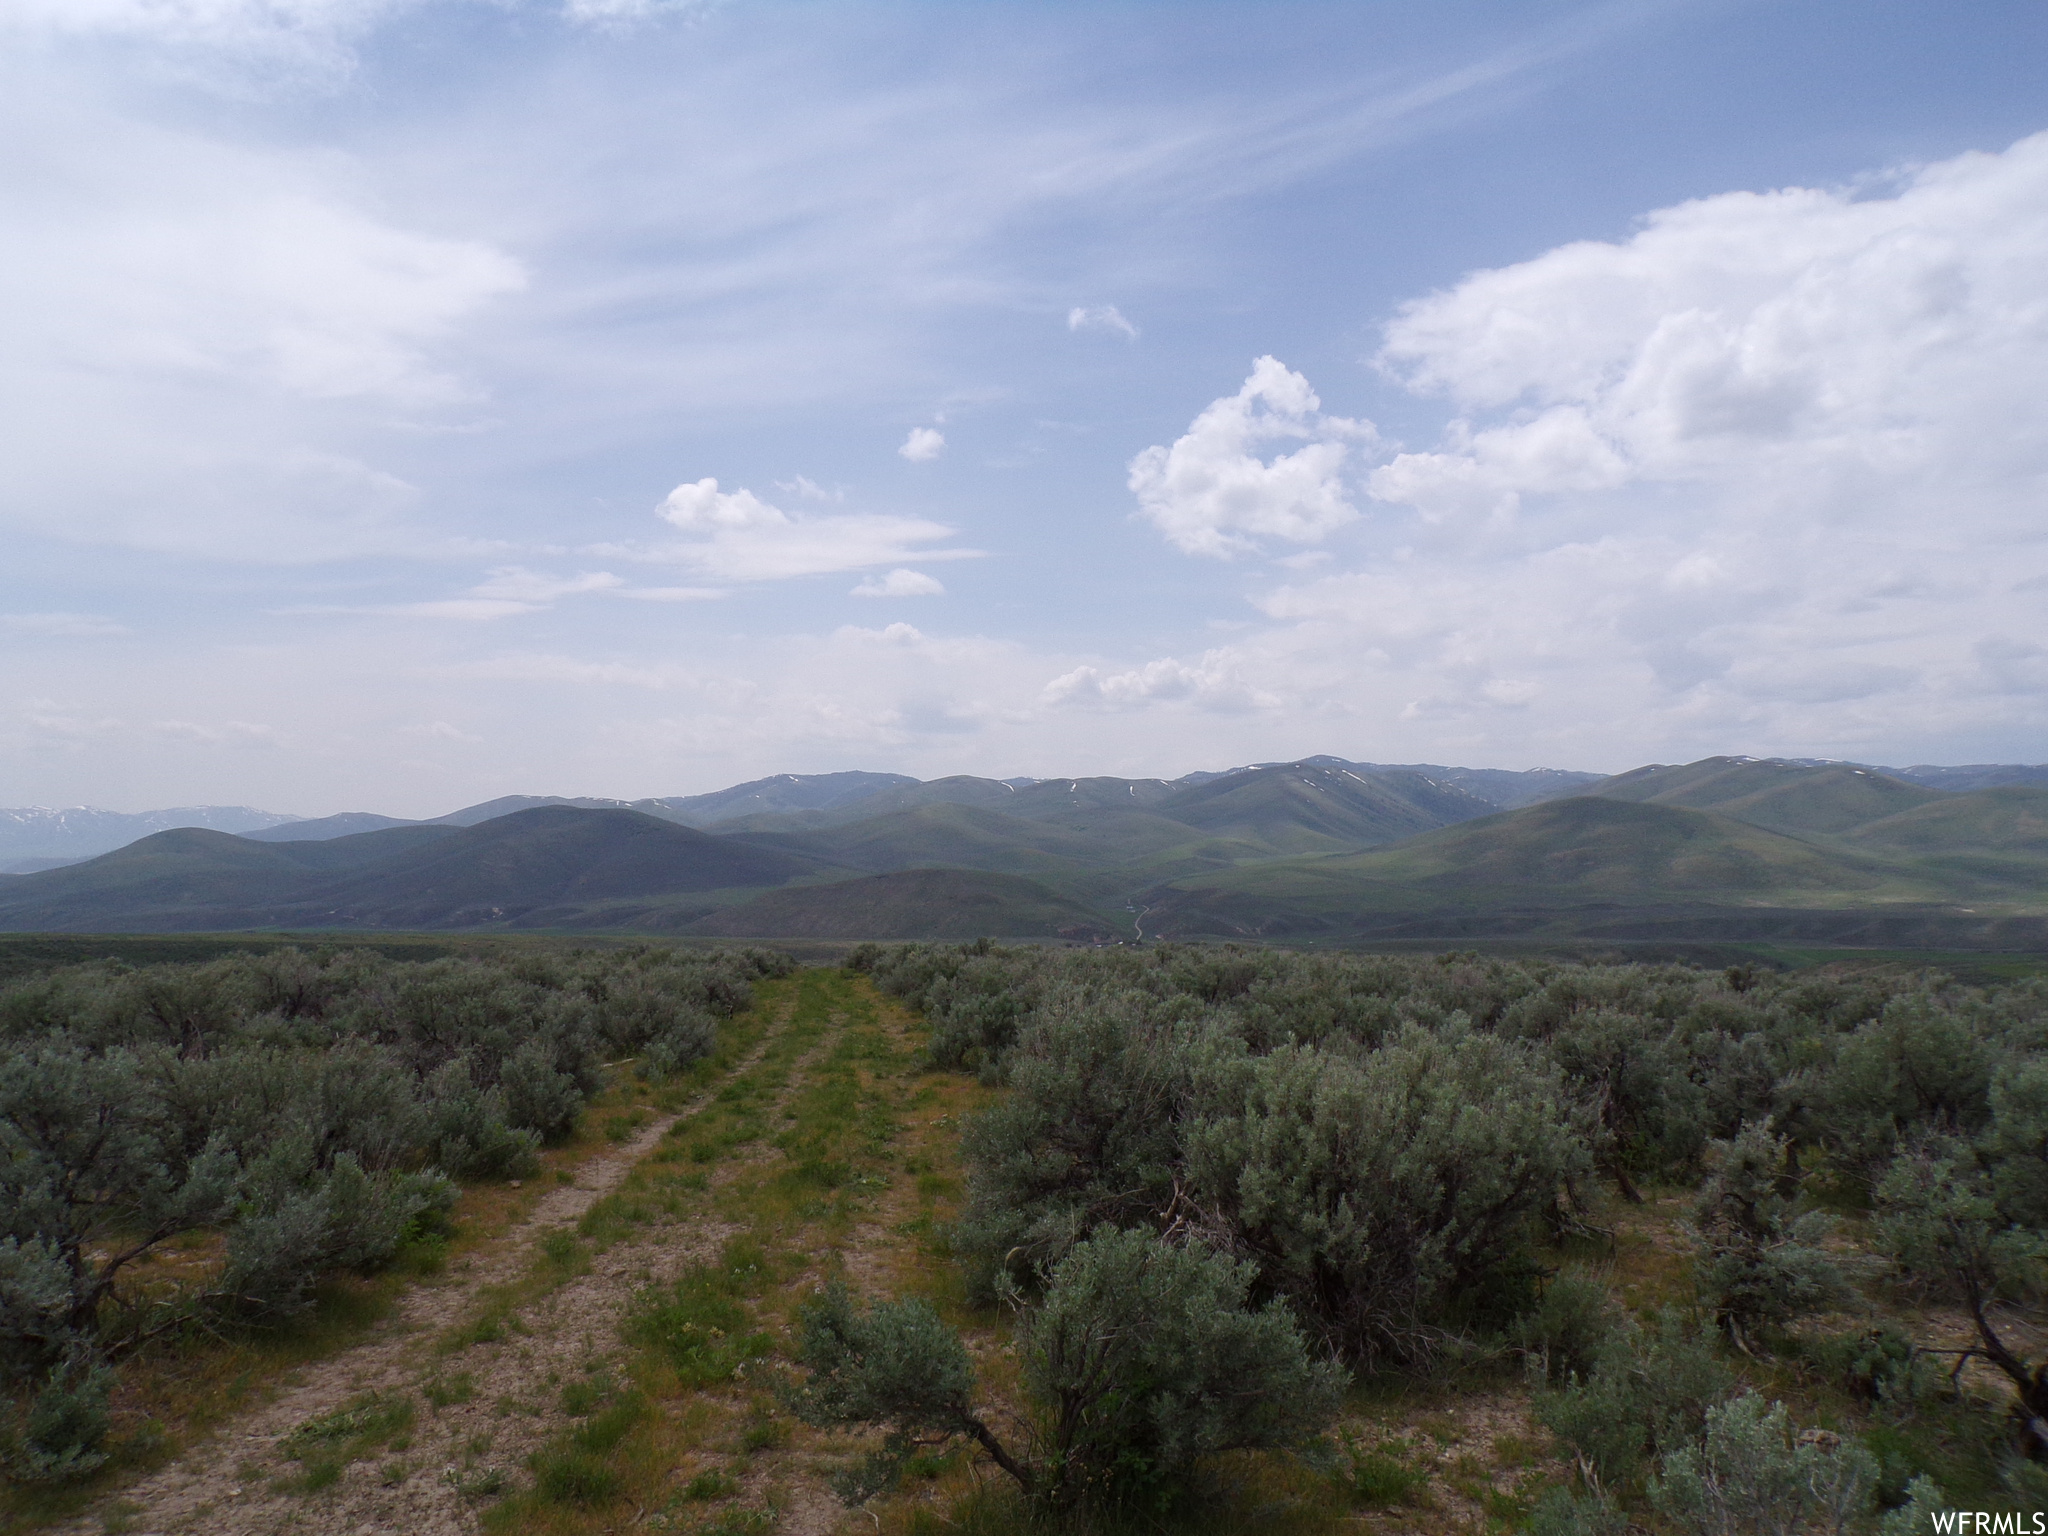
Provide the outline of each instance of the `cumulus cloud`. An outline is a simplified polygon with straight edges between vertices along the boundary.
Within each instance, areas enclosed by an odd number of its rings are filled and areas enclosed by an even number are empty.
[[[895,598],[942,595],[946,589],[939,581],[928,575],[911,569],[897,568],[884,575],[866,578],[852,589],[850,595],[865,598]]]
[[[942,433],[935,429],[926,427],[917,427],[910,431],[905,441],[897,450],[900,456],[912,462],[928,462],[938,457],[944,449],[945,439]]]
[[[1373,477],[1373,494],[1438,512],[1470,510],[1493,498],[1654,485],[1746,485],[1763,491],[1756,513],[1776,518],[1786,506],[1864,521],[1862,488],[1880,478],[1949,491],[2038,465],[2048,431],[2028,402],[2048,376],[2042,262],[2048,231],[2048,134],[1996,154],[1972,154],[1904,176],[1887,196],[1808,188],[1715,196],[1654,213],[1628,242],[1577,242],[1408,305],[1388,328],[1381,364],[1417,392],[1444,395],[1464,413],[1441,452],[1400,455]]]
[[[1128,480],[1143,513],[1176,547],[1186,552],[1225,557],[1257,551],[1262,539],[1312,544],[1358,516],[1341,478],[1354,443],[1370,443],[1377,437],[1370,423],[1323,415],[1320,401],[1306,379],[1270,356],[1259,357],[1240,391],[1211,403],[1171,447],[1151,446],[1130,462]],[[1265,459],[1258,455],[1264,444],[1302,440],[1303,447]]]
[[[1072,307],[1067,314],[1067,326],[1070,331],[1099,330],[1119,335],[1134,341],[1140,334],[1138,328],[1113,305],[1087,307]]]
[[[1181,703],[1205,710],[1231,712],[1279,707],[1283,701],[1278,694],[1252,686],[1241,674],[1230,653],[1215,650],[1191,664],[1167,657],[1130,670],[1106,672],[1088,664],[1056,677],[1042,692],[1041,703],[1048,706],[1078,706],[1125,711],[1159,703]]]
[[[709,477],[677,486],[658,509],[661,517],[694,539],[672,551],[672,556],[724,581],[753,582],[856,570],[899,562],[908,557],[927,559],[963,558],[974,551],[919,548],[953,536],[953,528],[929,520],[877,514],[793,514],[764,501],[746,488],[721,492],[717,479]]]
[[[1388,326],[1380,364],[1420,396],[1445,398],[1456,414],[1436,445],[1383,455],[1363,481],[1383,512],[1337,561],[1253,596],[1270,625],[1206,655],[1200,664],[1312,712],[1429,741],[1570,760],[1599,740],[1667,755],[1731,748],[1865,756],[1909,730],[1917,741],[2021,739],[2048,727],[2048,656],[2040,649],[2048,544],[2039,501],[2048,456],[2048,135],[1917,169],[1876,187],[1723,194],[1651,214],[1629,240],[1570,244],[1406,305]],[[1206,411],[1181,445],[1140,456],[1132,479],[1170,539],[1185,549],[1238,522],[1178,510],[1208,507],[1206,487],[1180,502],[1160,491],[1183,444],[1228,438],[1251,389]],[[1048,698],[1129,709],[1200,696],[1178,660],[1056,678]],[[1314,410],[1307,384],[1283,376],[1284,421]],[[1335,508],[1335,470],[1309,478]]]
[[[0,614],[0,631],[17,634],[53,637],[79,637],[124,634],[128,632],[127,627],[111,619],[95,615],[60,612]]]

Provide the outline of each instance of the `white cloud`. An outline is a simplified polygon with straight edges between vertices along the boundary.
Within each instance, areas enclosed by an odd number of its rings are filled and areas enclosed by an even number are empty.
[[[1731,517],[1738,497],[1755,490],[1754,515],[1775,520],[1787,507],[1857,522],[1905,510],[1895,493],[1868,507],[1865,488],[1888,481],[1908,493],[1977,491],[2041,464],[2048,428],[2028,402],[2047,381],[2048,134],[1997,155],[1972,154],[1905,176],[1886,197],[1808,189],[1715,196],[1654,213],[1628,242],[1570,244],[1522,265],[1484,273],[1405,308],[1388,329],[1382,364],[1417,391],[1445,395],[1466,413],[1443,452],[1402,455],[1374,477],[1374,494],[1442,512],[1474,508],[1473,485],[1502,498],[1653,485],[1720,487]]]
[[[865,598],[900,598],[944,594],[945,588],[939,581],[928,575],[911,569],[897,568],[884,575],[866,578],[852,589],[850,595]]]
[[[905,442],[896,450],[900,456],[912,462],[928,462],[938,457],[945,447],[945,436],[934,428],[918,427],[910,430]]]
[[[1113,304],[1089,307],[1072,307],[1067,314],[1067,326],[1070,331],[1095,330],[1107,331],[1135,341],[1141,332]]]
[[[1126,671],[1106,673],[1094,666],[1084,665],[1056,678],[1044,688],[1040,703],[1053,707],[1076,705],[1124,711],[1160,703],[1186,704],[1202,710],[1228,712],[1277,708],[1284,702],[1279,695],[1249,685],[1227,651],[1209,652],[1192,664],[1166,657]]]
[[[55,637],[78,637],[112,635],[129,633],[126,626],[102,616],[61,612],[0,614],[0,631],[19,634]]]
[[[0,69],[0,164],[15,225],[0,259],[0,390],[12,399],[10,477],[0,493],[0,519],[66,539],[199,553],[240,561],[299,561],[420,550],[439,541],[409,524],[419,500],[408,481],[371,461],[377,418],[434,418],[476,400],[481,386],[450,359],[459,331],[526,281],[522,265],[491,242],[424,229],[379,207],[352,169],[329,154],[245,147],[113,114],[61,74],[48,79]]]
[[[799,474],[787,481],[775,481],[776,488],[805,499],[826,502],[843,502],[846,494],[842,487],[828,490],[807,476]]]
[[[877,644],[889,646],[906,646],[921,645],[929,638],[909,623],[894,622],[878,630],[852,625],[843,626],[834,632],[835,640],[860,644]]]
[[[1130,462],[1129,483],[1144,513],[1176,547],[1186,552],[1226,557],[1258,550],[1260,538],[1312,543],[1358,516],[1341,479],[1352,444],[1375,440],[1371,423],[1322,415],[1320,401],[1305,379],[1268,355],[1258,359],[1239,393],[1213,402],[1171,447],[1149,447]],[[1265,460],[1257,452],[1264,443],[1304,440],[1302,448]]]
[[[1283,701],[1291,724],[1322,720],[1332,735],[1494,759],[1584,761],[1739,750],[1870,757],[1898,742],[2020,741],[2048,729],[2048,652],[2040,647],[2048,545],[2039,499],[2048,460],[2048,136],[1922,168],[1876,189],[1727,194],[1652,214],[1628,241],[1571,244],[1407,305],[1389,326],[1381,363],[1419,394],[1446,397],[1458,413],[1439,443],[1360,468],[1383,512],[1339,560],[1252,595],[1268,624],[1188,664],[1173,658],[1057,675],[1048,701],[1127,711],[1200,703],[1208,677]],[[1132,469],[1149,511],[1183,549],[1233,527],[1205,476],[1174,497],[1172,455],[1154,448]],[[1229,448],[1243,395],[1210,408],[1173,453],[1235,466],[1246,506],[1264,508],[1267,483]],[[1306,383],[1283,375],[1290,420],[1313,410]],[[1335,472],[1310,477],[1336,503]]]
[[[621,579],[609,572],[588,572],[569,577],[552,576],[515,566],[492,569],[486,581],[472,589],[472,595],[481,598],[510,600],[532,607],[546,606],[564,596],[616,589],[622,585]]]
[[[927,560],[968,557],[975,552],[918,548],[953,536],[953,528],[923,519],[875,514],[794,515],[763,501],[747,488],[721,492],[714,477],[678,485],[658,510],[661,517],[697,540],[669,551],[669,556],[725,581],[761,581],[856,570],[899,562],[909,557]]]

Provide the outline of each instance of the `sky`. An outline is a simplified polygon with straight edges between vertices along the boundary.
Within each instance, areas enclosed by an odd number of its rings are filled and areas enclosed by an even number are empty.
[[[502,794],[683,795],[778,772],[1152,776],[1298,757],[1604,771],[1725,753],[1945,763],[2048,759],[2048,11],[2033,0],[1602,0],[918,4],[781,0],[0,0],[0,804],[436,813]]]

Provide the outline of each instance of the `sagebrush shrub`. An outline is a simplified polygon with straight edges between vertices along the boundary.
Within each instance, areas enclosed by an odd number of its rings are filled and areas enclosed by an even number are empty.
[[[1435,1033],[1413,1027],[1375,1051],[1351,1054],[1288,1046],[1247,1064],[1239,1102],[1221,1104],[1188,1129],[1187,1179],[1195,1199],[1213,1213],[1230,1249],[1255,1259],[1264,1286],[1289,1298],[1305,1320],[1353,1356],[1420,1360],[1434,1352],[1454,1307],[1523,1249],[1536,1216],[1554,1201],[1561,1181],[1585,1166],[1585,1149],[1568,1118],[1555,1070],[1532,1050],[1513,1042],[1456,1029]]]
[[[1762,1327],[1819,1311],[1846,1299],[1850,1290],[1839,1265],[1821,1246],[1835,1224],[1824,1212],[1799,1212],[1788,1187],[1796,1191],[1798,1180],[1787,1139],[1773,1134],[1768,1122],[1748,1126],[1733,1140],[1710,1143],[1711,1170],[1692,1207],[1691,1224],[1701,1249],[1694,1269],[1702,1301],[1738,1342]]]
[[[1709,1411],[1701,1442],[1670,1451],[1648,1489],[1653,1506],[1697,1536],[1790,1536],[1815,1528],[1838,1533],[1868,1512],[1877,1476],[1877,1460],[1852,1440],[1831,1444],[1794,1438],[1785,1407],[1748,1392]]]
[[[979,1443],[1037,1504],[1155,1511],[1193,1489],[1192,1476],[1203,1459],[1228,1450],[1301,1447],[1327,1426],[1340,1401],[1344,1375],[1333,1363],[1312,1361],[1303,1338],[1283,1307],[1248,1305],[1249,1268],[1201,1251],[1176,1247],[1149,1233],[1103,1228],[1072,1247],[1049,1276],[1043,1301],[1026,1316],[1023,1379],[1038,1416],[1026,1443],[1006,1445],[976,1410],[974,1365],[957,1335],[922,1301],[880,1302],[863,1309],[836,1283],[804,1309],[799,1357],[811,1376],[788,1400],[805,1422],[832,1427],[875,1426],[887,1431],[883,1446],[840,1479],[841,1494],[856,1503],[889,1484],[917,1447],[961,1436]]]

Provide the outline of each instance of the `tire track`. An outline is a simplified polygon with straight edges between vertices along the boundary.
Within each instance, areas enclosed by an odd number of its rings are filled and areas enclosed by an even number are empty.
[[[479,1468],[516,1466],[526,1446],[545,1439],[535,1388],[544,1395],[566,1356],[613,1352],[619,1311],[651,1259],[646,1243],[625,1239],[593,1258],[588,1269],[515,1311],[511,1339],[460,1359],[436,1356],[436,1345],[488,1296],[531,1273],[550,1239],[573,1234],[579,1221],[663,1143],[671,1129],[706,1110],[721,1091],[759,1068],[786,1033],[791,1001],[779,1000],[778,1015],[748,1053],[678,1110],[655,1118],[615,1151],[600,1151],[578,1168],[574,1184],[549,1189],[514,1230],[469,1261],[456,1282],[414,1286],[369,1338],[337,1355],[299,1369],[275,1397],[222,1427],[169,1465],[100,1500],[93,1513],[54,1528],[65,1536],[96,1536],[113,1516],[137,1536],[306,1536],[307,1531],[355,1536],[454,1536],[478,1529],[473,1499]],[[418,1403],[409,1447],[379,1467],[363,1459],[347,1465],[332,1488],[307,1495],[279,1487],[301,1469],[280,1447],[293,1430],[370,1392],[410,1401],[421,1380],[467,1373],[470,1400],[441,1407]],[[687,1234],[662,1232],[660,1259],[686,1262],[716,1249],[726,1233],[702,1224]],[[777,1102],[787,1097],[803,1068],[795,1061]],[[540,1347],[566,1338],[567,1350]]]

